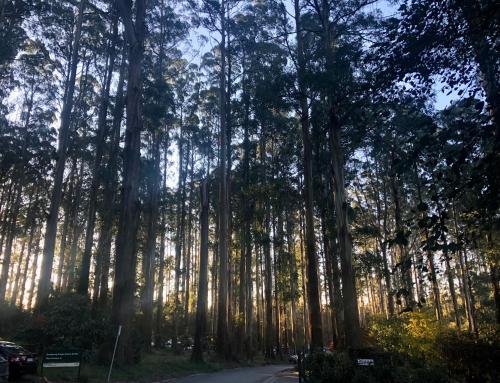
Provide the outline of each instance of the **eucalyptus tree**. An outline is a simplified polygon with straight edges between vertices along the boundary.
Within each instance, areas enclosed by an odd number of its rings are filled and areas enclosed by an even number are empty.
[[[307,64],[305,54],[305,46],[302,27],[301,5],[299,0],[294,0],[294,12],[296,36],[297,44],[295,61],[297,74],[299,110],[302,133],[303,155],[304,189],[303,193],[305,204],[305,249],[307,261],[307,284],[308,300],[311,330],[311,344],[314,349],[318,349],[322,347],[323,341],[321,313],[319,291],[319,282],[317,273],[317,259],[314,226],[314,206],[312,163],[312,154],[309,115],[308,97],[307,93],[306,76]]]
[[[43,258],[40,278],[37,293],[37,305],[39,308],[45,304],[49,296],[51,288],[51,280],[58,221],[60,203],[61,201],[64,170],[67,156],[68,143],[70,132],[71,114],[73,109],[77,70],[80,57],[80,42],[82,35],[82,30],[86,1],[82,0],[79,4],[75,18],[74,34],[71,43],[72,48],[71,55],[68,65],[68,72],[66,81],[64,87],[65,88],[58,135],[57,155],[54,173],[54,182],[50,200],[50,204],[44,240]],[[47,8],[45,11],[50,12]]]
[[[138,208],[139,203],[138,199],[141,134],[143,127],[142,104],[143,79],[142,68],[146,27],[145,22],[147,3],[143,0],[136,0],[134,10],[130,3],[120,0],[117,4],[125,30],[125,34],[128,47],[128,75],[127,84],[125,145],[123,155],[123,175],[120,214],[116,239],[115,276],[113,286],[112,321],[117,326],[123,326],[124,330],[118,356],[119,360],[131,362],[134,358],[133,350],[129,348],[131,341],[131,326],[134,314],[135,269],[137,256],[136,239],[139,215]]]
[[[363,55],[364,51],[363,38],[372,23],[373,18],[367,8],[371,1],[347,2],[336,2],[325,0],[320,2],[312,1],[305,1],[306,11],[312,20],[311,30],[315,33],[311,37],[318,55],[319,69],[314,75],[322,81],[312,83],[315,88],[324,98],[331,158],[337,236],[339,256],[341,264],[342,287],[345,322],[345,338],[347,347],[358,347],[360,343],[360,333],[354,272],[352,264],[352,240],[349,221],[345,169],[346,156],[350,153],[357,140],[352,141],[350,146],[345,144],[345,137],[360,121],[361,114],[356,115],[366,93],[363,85]]]
[[[50,146],[53,136],[53,132],[50,126],[55,116],[56,89],[54,85],[54,77],[53,73],[55,64],[51,59],[48,51],[40,41],[30,40],[24,44],[24,50],[12,68],[17,80],[16,86],[21,97],[20,122],[3,124],[2,143],[2,152],[0,159],[2,174],[2,178],[8,176],[13,182],[11,188],[16,191],[12,196],[12,203],[9,210],[4,210],[2,230],[6,231],[6,235],[2,235],[1,241],[6,241],[0,281],[0,300],[5,300],[5,291],[9,275],[10,260],[12,252],[12,244],[17,231],[19,209],[23,206],[23,193],[27,194],[24,188],[28,187],[32,188],[38,183],[37,178],[42,170],[43,166],[50,166]],[[37,194],[42,191],[38,189]]]
[[[214,38],[217,42],[219,71],[218,75],[219,81],[220,142],[219,163],[219,188],[218,245],[219,257],[217,315],[217,330],[216,345],[217,353],[226,358],[230,358],[230,346],[228,330],[228,319],[229,267],[229,250],[228,245],[230,241],[229,224],[229,203],[230,197],[228,191],[228,164],[230,143],[231,139],[230,134],[231,130],[228,124],[230,117],[230,79],[229,74],[230,60],[228,56],[228,44],[231,38],[229,26],[232,11],[237,1],[233,0],[208,1],[202,0],[198,2],[193,2],[193,7],[200,17],[202,25],[218,36]]]
[[[500,92],[499,87],[500,79],[498,47],[499,36],[498,9],[494,1],[450,1],[445,4],[431,0],[415,0],[401,2],[399,16],[387,21],[387,32],[378,52],[385,58],[382,73],[388,74],[388,79],[407,80],[420,91],[430,92],[437,77],[444,85],[442,90],[449,90],[448,94],[455,92],[458,96],[483,97],[475,103],[478,110],[487,109],[494,133],[486,155],[483,160],[485,165],[485,174],[488,178],[488,192],[486,196],[489,206],[488,214],[491,221],[499,209],[498,197],[500,186],[500,180],[497,169],[500,165]],[[492,283],[495,287],[495,299],[500,304],[500,296],[498,292],[499,279],[498,263],[490,263]],[[491,225],[485,225],[486,235],[492,238]]]
[[[96,218],[98,194],[102,181],[102,161],[104,153],[106,141],[109,131],[109,127],[107,123],[111,84],[116,62],[117,51],[119,50],[118,19],[117,9],[111,6],[112,19],[109,29],[105,34],[106,40],[105,65],[103,69],[102,81],[100,85],[101,89],[99,100],[97,126],[95,137],[95,155],[93,159],[92,172],[92,178],[89,193],[89,199],[85,233],[85,242],[77,290],[81,295],[87,295],[88,292],[90,268],[94,238],[94,231]]]
[[[170,143],[168,137],[171,129],[172,115],[175,111],[173,89],[169,81],[170,73],[180,57],[180,53],[176,47],[180,40],[184,38],[188,28],[185,23],[181,22],[174,10],[163,1],[149,4],[150,10],[146,21],[150,28],[147,38],[148,44],[143,65],[144,75],[144,125],[148,133],[148,149],[149,155],[145,164],[147,196],[145,198],[146,233],[145,246],[142,262],[142,267],[144,282],[141,297],[141,305],[144,319],[143,324],[145,346],[149,351],[152,339],[153,325],[154,264],[155,260],[160,204],[160,190],[162,182],[161,167],[162,150],[166,152]],[[164,164],[166,170],[167,164]]]

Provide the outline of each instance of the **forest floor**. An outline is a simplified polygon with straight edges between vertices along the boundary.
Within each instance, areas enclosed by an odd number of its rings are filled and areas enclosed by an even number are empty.
[[[242,367],[260,367],[267,363],[262,359],[256,359],[253,363],[221,362],[214,359],[210,356],[206,356],[206,363],[195,363],[190,361],[190,353],[186,353],[182,355],[176,355],[171,352],[163,351],[154,351],[152,354],[143,354],[141,362],[134,366],[118,367],[113,368],[111,381],[115,383],[159,383],[175,381],[179,378],[195,374],[203,374],[217,372],[224,370],[242,370]],[[90,383],[105,382],[108,372],[108,367],[89,363],[83,363],[81,370],[81,377],[80,381]],[[54,383],[76,381],[76,369],[54,369],[52,370],[45,370],[44,374],[47,382]],[[273,369],[273,374],[284,370],[284,368]],[[30,380],[23,380],[27,382]]]

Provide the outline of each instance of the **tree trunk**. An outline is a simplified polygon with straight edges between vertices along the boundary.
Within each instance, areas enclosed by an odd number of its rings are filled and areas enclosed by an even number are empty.
[[[335,301],[333,284],[332,265],[332,260],[333,258],[331,245],[329,236],[327,232],[326,215],[325,208],[321,208],[321,223],[323,243],[325,262],[325,276],[327,287],[331,318],[332,326],[332,339],[336,348],[338,345],[339,337],[336,318]]]
[[[70,70],[61,116],[61,121],[58,138],[58,145],[54,175],[53,187],[51,193],[49,213],[47,220],[44,244],[42,265],[37,294],[37,307],[40,308],[47,302],[51,289],[51,283],[52,271],[60,203],[62,194],[62,187],[64,171],[67,155],[71,115],[74,101],[74,94],[78,61],[78,57],[86,0],[81,0],[79,4],[78,14],[72,47],[72,53],[70,63]]]
[[[323,339],[321,310],[319,292],[318,263],[316,253],[314,226],[314,205],[312,171],[312,156],[307,97],[305,93],[304,78],[305,73],[304,46],[301,30],[301,19],[299,1],[294,0],[295,16],[295,22],[297,33],[297,58],[298,66],[297,70],[299,85],[300,121],[302,133],[303,153],[304,188],[303,192],[305,207],[305,252],[307,260],[307,288],[311,335],[311,346],[313,350],[318,350],[322,348],[323,344]]]
[[[73,193],[73,182],[69,182],[69,188],[67,192],[69,197],[69,198],[64,205],[64,221],[61,236],[59,251],[59,257],[57,269],[57,276],[55,285],[57,290],[60,290],[62,285],[64,264],[66,251],[67,239],[69,233],[70,213],[70,208],[69,204],[72,202],[70,200]],[[73,178],[70,174],[69,179]]]
[[[33,253],[33,246],[37,229],[36,226],[36,222],[34,221],[31,226],[28,244],[27,256],[24,263],[24,267],[22,273],[22,280],[20,288],[20,292],[19,297],[20,307],[24,307],[25,293],[26,289],[26,285],[28,278],[28,271],[32,253]]]
[[[391,169],[392,174],[391,179],[391,185],[394,202],[394,216],[396,228],[396,235],[398,239],[399,259],[403,285],[406,291],[406,295],[405,299],[407,308],[413,309],[415,305],[413,282],[411,273],[412,267],[412,263],[410,255],[408,254],[406,234],[403,225],[401,210],[401,202],[398,181],[396,170]],[[392,161],[394,162],[394,151]]]
[[[470,278],[468,266],[466,260],[466,250],[461,241],[459,231],[457,215],[454,200],[452,206],[453,219],[456,242],[460,247],[457,253],[458,258],[460,267],[460,275],[462,283],[464,295],[466,311],[468,322],[468,329],[471,334],[477,334],[478,330],[476,320],[475,310],[472,293],[470,286],[468,282]]]
[[[377,212],[378,217],[382,216],[382,226],[381,235],[379,238],[379,243],[382,253],[383,267],[383,271],[385,283],[386,286],[388,299],[387,300],[389,318],[390,317],[394,316],[394,295],[391,277],[391,274],[389,270],[387,251],[388,227],[387,228],[388,218],[388,198],[386,178],[384,177],[382,182],[383,186],[383,213],[380,212],[381,208],[380,203],[381,202],[377,202]],[[377,170],[377,179],[379,174]],[[377,201],[378,201],[378,192],[377,194]]]
[[[125,29],[125,33],[129,49],[128,66],[127,98],[126,107],[127,112],[124,154],[122,197],[116,242],[115,273],[113,292],[112,315],[112,322],[117,329],[119,325],[123,326],[120,345],[117,354],[117,361],[131,363],[136,359],[131,342],[131,329],[134,311],[135,274],[136,264],[136,238],[139,215],[139,197],[138,199],[141,137],[141,133],[143,125],[142,116],[142,65],[144,50],[146,0],[135,0],[135,23],[132,19],[132,11],[131,4],[122,0],[117,0],[118,6]]]
[[[243,58],[243,92],[244,114],[243,127],[244,131],[243,148],[244,152],[243,157],[243,179],[244,185],[242,189],[243,212],[242,239],[241,256],[240,281],[240,313],[244,318],[244,329],[241,331],[245,336],[244,340],[247,359],[252,361],[253,357],[253,291],[252,268],[252,251],[251,222],[253,214],[252,206],[249,200],[250,189],[250,142],[249,138],[250,110],[250,96],[248,92],[248,84],[246,68],[246,57]]]
[[[185,287],[184,291],[185,295],[184,319],[185,333],[187,334],[189,331],[189,315],[190,309],[189,305],[190,295],[190,283],[191,281],[190,276],[191,272],[192,244],[193,241],[192,236],[192,213],[194,201],[193,202],[194,196],[193,184],[194,178],[194,148],[192,148],[191,153],[191,160],[189,180],[191,185],[189,198],[188,209],[187,235],[188,237],[187,242],[186,253],[185,276]]]
[[[103,204],[102,221],[100,230],[96,255],[96,273],[101,274],[97,282],[94,287],[94,304],[99,303],[100,307],[105,307],[108,299],[108,293],[109,273],[113,223],[115,215],[114,208],[116,203],[117,185],[118,159],[120,151],[120,130],[124,107],[124,82],[126,67],[126,62],[125,45],[122,50],[122,58],[117,86],[117,92],[115,96],[115,103],[113,111],[113,119],[111,133],[111,141],[109,149],[109,154],[103,191]]]
[[[180,307],[179,290],[181,268],[180,268],[182,256],[184,239],[184,223],[185,185],[184,167],[183,163],[184,159],[184,143],[183,132],[184,132],[182,116],[182,110],[181,108],[180,129],[178,141],[179,163],[177,196],[176,217],[176,223],[177,229],[176,233],[175,256],[174,292],[174,305],[173,320],[174,332],[172,341],[174,350],[177,350],[178,346],[177,343],[179,328],[178,320]]]
[[[301,277],[302,292],[303,302],[303,315],[304,343],[303,345],[304,347],[309,344],[310,338],[310,331],[308,310],[307,295],[307,285],[305,281],[306,269],[306,260],[304,254],[304,225],[303,221],[302,214],[300,214],[300,247]]]
[[[443,257],[445,262],[446,272],[453,308],[453,313],[456,325],[459,330],[461,326],[461,324],[459,309],[455,290],[454,279],[454,274],[452,269],[450,265],[450,257],[448,254],[448,250],[444,249],[443,252]],[[447,244],[444,244],[446,249]]]
[[[439,285],[437,279],[433,253],[429,249],[425,251],[427,256],[429,266],[430,278],[432,287],[433,295],[433,299],[435,315],[437,320],[442,320],[443,316],[442,308],[441,304],[440,293]],[[421,184],[420,179],[416,171],[417,190],[418,198],[420,204],[423,204],[423,200],[421,190]],[[424,228],[424,239],[427,244],[429,241],[429,231],[427,227]]]
[[[7,282],[9,278],[9,269],[11,261],[12,251],[13,242],[16,234],[17,218],[19,211],[21,203],[22,195],[22,186],[21,182],[19,182],[16,189],[15,196],[14,205],[11,211],[8,223],[7,236],[5,247],[5,251],[2,263],[2,266],[0,278],[0,302],[6,301],[6,292]]]
[[[289,210],[287,211],[286,224],[287,242],[288,248],[288,252],[290,256],[290,277],[291,299],[291,311],[290,315],[291,319],[291,344],[293,353],[297,353],[297,340],[298,336],[297,331],[297,304],[298,290],[297,292],[298,283],[297,264],[294,237],[293,239],[294,224],[292,221]]]
[[[165,274],[165,245],[167,228],[166,225],[167,212],[163,210],[161,213],[160,234],[160,249],[158,263],[158,290],[156,316],[155,343],[156,347],[161,347],[161,343],[163,339],[162,335],[163,321],[164,290],[165,282],[164,284]],[[163,182],[162,193],[167,193],[167,185],[166,181],[167,175],[167,149],[164,152],[164,161]]]
[[[217,354],[229,360],[230,352],[228,334],[228,256],[228,201],[227,178],[227,127],[226,72],[226,0],[221,0],[220,15],[221,34],[220,49],[220,77],[219,81],[220,103],[220,157],[219,161],[220,165],[219,206],[219,241],[218,245],[219,249],[219,269],[218,276],[219,280],[218,295],[217,329],[216,346]]]
[[[37,233],[34,252],[34,259],[32,264],[30,282],[30,286],[28,302],[28,310],[32,309],[34,301],[36,281],[37,279],[38,261],[40,253],[41,228]]]
[[[157,229],[157,225],[159,210],[159,193],[161,177],[160,170],[160,137],[158,137],[158,132],[153,132],[152,144],[153,164],[153,174],[150,175],[148,185],[147,219],[146,228],[146,241],[143,262],[143,266],[144,288],[142,292],[142,304],[143,324],[143,338],[145,349],[150,353],[151,347],[153,324],[153,304],[154,278],[153,265],[156,251]]]
[[[92,178],[89,193],[89,197],[85,235],[84,247],[77,291],[80,295],[87,295],[89,284],[89,277],[93,243],[94,243],[94,232],[96,216],[98,190],[102,182],[102,159],[105,148],[105,141],[108,134],[107,116],[108,112],[109,98],[111,84],[114,67],[116,52],[115,46],[118,35],[118,21],[116,15],[113,19],[112,34],[108,41],[107,64],[105,75],[101,90],[97,124],[97,130],[95,140],[95,154],[92,172]]]
[[[341,263],[344,310],[344,325],[346,346],[352,348],[357,348],[361,346],[360,331],[354,271],[352,265],[352,241],[348,219],[348,207],[345,188],[344,165],[344,160],[340,140],[340,130],[333,106],[331,106],[329,119],[331,147],[332,149],[332,165],[335,191],[334,196],[336,216],[337,236]]]
[[[200,199],[201,203],[200,210],[200,233],[201,237],[200,250],[200,257],[199,276],[198,289],[195,332],[193,352],[191,358],[194,362],[203,362],[203,346],[206,335],[207,309],[208,291],[208,240],[209,218],[209,201],[207,179],[205,178],[202,182],[200,189]]]
[[[21,270],[25,252],[26,248],[26,239],[22,240],[21,250],[18,257],[17,264],[16,272],[13,283],[11,280],[12,291],[10,297],[10,302],[12,306],[15,306],[17,302],[19,289],[19,285],[21,274]],[[23,236],[24,238],[26,235],[26,229],[25,232]]]

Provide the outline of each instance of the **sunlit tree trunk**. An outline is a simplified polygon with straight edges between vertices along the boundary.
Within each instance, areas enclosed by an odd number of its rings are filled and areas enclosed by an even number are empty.
[[[135,21],[133,21],[131,4],[122,0],[116,0],[125,30],[125,34],[129,49],[128,60],[128,73],[126,107],[127,113],[125,139],[125,145],[123,155],[123,172],[122,195],[116,242],[115,275],[113,289],[112,316],[112,322],[117,329],[120,324],[123,328],[120,345],[117,355],[118,361],[134,362],[133,348],[131,347],[131,329],[134,311],[135,274],[136,264],[136,238],[139,215],[139,202],[138,198],[141,133],[143,127],[142,112],[142,66],[144,51],[146,0],[135,0]]]
[[[118,159],[120,151],[120,135],[124,106],[124,87],[126,67],[126,50],[124,45],[122,52],[122,58],[117,86],[117,92],[114,98],[113,119],[110,136],[109,155],[104,179],[103,192],[104,197],[102,206],[101,221],[102,219],[96,253],[96,272],[100,275],[96,280],[100,283],[95,283],[94,290],[94,302],[102,307],[106,306],[108,299],[108,291],[112,236],[112,231],[115,217],[114,208],[116,205],[116,194],[118,187]]]
[[[153,168],[148,181],[148,191],[146,233],[146,237],[145,250],[143,260],[143,269],[144,285],[141,300],[141,306],[143,317],[142,330],[143,328],[143,342],[147,351],[151,351],[151,346],[153,326],[153,303],[154,281],[154,275],[153,266],[155,258],[157,237],[157,224],[159,212],[159,193],[161,177],[160,172],[160,140],[159,133],[156,131],[152,133],[152,156]]]
[[[61,123],[59,128],[57,158],[54,173],[54,179],[51,193],[49,213],[47,219],[41,273],[37,293],[37,307],[39,308],[47,302],[51,289],[51,283],[52,271],[60,203],[62,194],[62,187],[64,171],[67,155],[71,115],[74,101],[74,94],[79,55],[79,50],[86,0],[81,0],[79,4],[78,13],[72,46],[72,53],[70,61],[70,69],[61,115]]]
[[[297,70],[299,86],[300,120],[302,133],[303,155],[304,186],[303,193],[305,205],[305,252],[307,260],[307,293],[309,310],[311,334],[311,347],[314,349],[321,349],[323,345],[322,323],[319,290],[318,265],[316,250],[314,227],[314,205],[312,171],[312,154],[309,121],[309,114],[304,82],[305,68],[305,60],[303,54],[304,48],[304,44],[302,36],[300,6],[298,0],[294,0],[295,18],[295,24],[297,32],[297,58],[298,66]]]
[[[229,273],[228,234],[228,198],[227,175],[227,138],[228,140],[227,123],[226,76],[227,74],[226,65],[226,39],[227,37],[226,0],[221,0],[220,7],[220,28],[221,38],[219,46],[220,54],[219,90],[220,104],[220,126],[219,181],[219,224],[218,247],[219,252],[218,291],[217,329],[216,346],[217,353],[221,356],[228,359],[230,354],[228,331],[228,293]]]
[[[194,343],[193,352],[191,358],[195,361],[199,362],[203,360],[203,345],[206,335],[207,311],[208,289],[208,240],[209,218],[209,205],[208,186],[207,179],[204,179],[200,187],[200,199],[201,203],[200,210],[200,233],[201,237],[200,248],[200,260],[199,275],[196,317]]]
[[[102,160],[105,149],[105,141],[109,132],[107,121],[110,91],[116,55],[116,41],[118,37],[118,24],[117,15],[115,15],[112,24],[112,34],[108,42],[105,73],[104,79],[102,84],[98,111],[97,128],[95,139],[95,155],[92,168],[92,178],[89,193],[89,197],[86,221],[85,238],[84,247],[77,288],[77,292],[83,296],[88,294],[90,266],[92,255],[92,249],[94,241],[94,232],[97,208],[97,200],[99,188],[102,182]]]

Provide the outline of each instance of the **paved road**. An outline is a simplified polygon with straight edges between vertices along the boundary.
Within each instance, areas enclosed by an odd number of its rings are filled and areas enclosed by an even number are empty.
[[[269,366],[241,368],[226,370],[214,373],[198,374],[182,378],[176,382],[180,383],[298,383],[298,376],[292,371],[293,366],[289,365],[267,365]]]

